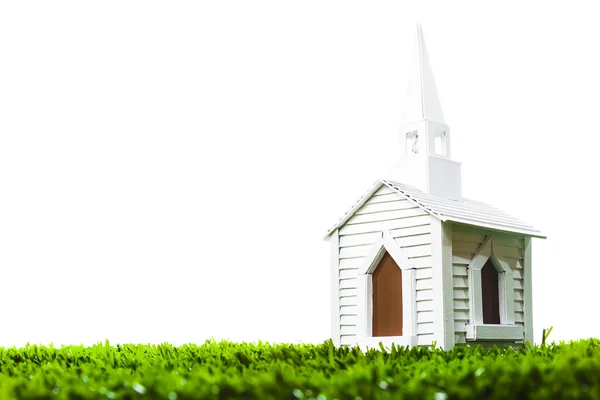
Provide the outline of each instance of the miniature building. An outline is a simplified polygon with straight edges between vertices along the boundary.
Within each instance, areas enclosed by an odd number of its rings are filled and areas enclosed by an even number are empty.
[[[462,344],[501,344],[518,345],[527,340],[533,343],[532,300],[532,237],[545,238],[539,231],[489,205],[461,197],[461,164],[451,159],[451,137],[449,127],[445,124],[420,26],[417,30],[414,61],[400,135],[400,159],[394,170],[399,182],[380,179],[326,234],[331,246],[332,292],[332,338],[336,346],[345,345],[378,348],[380,341],[387,347],[394,343],[401,346],[435,346],[447,349]]]

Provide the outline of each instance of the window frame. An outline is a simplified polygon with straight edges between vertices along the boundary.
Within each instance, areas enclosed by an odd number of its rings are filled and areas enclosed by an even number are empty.
[[[390,347],[392,343],[398,346],[407,346],[412,347],[417,344],[416,327],[416,304],[415,297],[416,273],[414,268],[389,231],[382,231],[380,236],[372,246],[358,271],[357,278],[357,332],[356,341],[359,346],[365,348],[379,348],[380,341],[385,347]],[[402,317],[403,331],[402,336],[373,336],[372,331],[373,305],[373,297],[372,276],[385,253],[389,254],[401,270],[402,274]]]
[[[514,316],[514,282],[513,271],[504,257],[493,253],[493,239],[491,235],[487,235],[467,268],[469,285],[469,300],[470,316],[467,328],[467,340],[483,339],[494,340],[518,340],[523,339],[523,326],[515,325]],[[500,319],[500,325],[483,324],[483,303],[481,270],[489,259],[498,272]]]

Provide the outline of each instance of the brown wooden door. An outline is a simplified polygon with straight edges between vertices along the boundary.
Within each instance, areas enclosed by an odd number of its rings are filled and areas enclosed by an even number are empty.
[[[500,324],[499,305],[499,277],[498,272],[490,260],[488,260],[481,270],[482,289],[483,323],[486,324]]]
[[[391,256],[386,252],[381,260],[372,276],[373,302],[372,336],[402,336],[402,274],[401,270]]]

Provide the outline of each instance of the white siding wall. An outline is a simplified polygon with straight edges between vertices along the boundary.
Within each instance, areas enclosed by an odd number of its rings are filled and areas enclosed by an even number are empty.
[[[485,231],[458,225],[453,226],[453,266],[454,300],[455,340],[455,344],[466,343],[466,325],[469,319],[469,307],[467,267],[485,238],[486,233]],[[494,254],[506,260],[513,270],[515,299],[515,324],[520,325],[524,323],[523,311],[524,307],[523,302],[523,252],[524,242],[522,237],[496,234],[492,234],[492,242]]]
[[[339,231],[340,305],[340,332],[342,345],[355,345],[357,309],[357,271],[382,230],[389,230],[416,269],[417,332],[419,345],[429,345],[433,336],[433,306],[431,260],[431,225],[432,217],[401,195],[384,186],[370,198]]]

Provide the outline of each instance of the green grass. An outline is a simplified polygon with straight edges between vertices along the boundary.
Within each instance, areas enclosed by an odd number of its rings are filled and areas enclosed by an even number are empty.
[[[364,353],[357,348],[335,349],[329,341],[319,345],[253,344],[208,341],[201,345],[123,345],[67,346],[59,348],[30,345],[23,348],[0,348],[0,399],[142,399],[146,398],[179,399],[396,399],[429,399],[534,398],[538,399],[561,398],[600,398],[600,340],[593,339],[547,345],[545,332],[544,345],[513,350],[489,349],[485,350],[480,347],[457,347],[449,352],[419,348],[409,350],[394,348],[389,352],[371,351]]]

